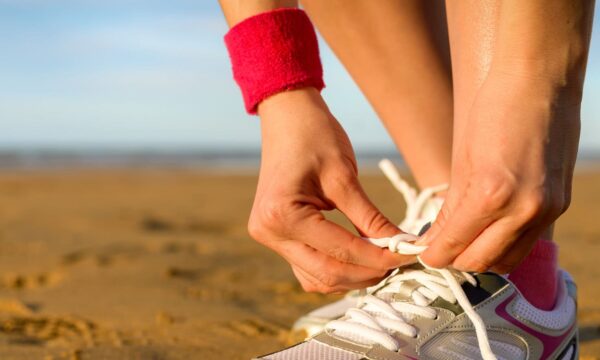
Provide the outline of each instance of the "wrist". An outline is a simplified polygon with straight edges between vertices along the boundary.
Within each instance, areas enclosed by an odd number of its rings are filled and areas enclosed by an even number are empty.
[[[324,87],[322,66],[320,61],[317,37],[313,26],[305,12],[298,9],[281,9],[259,14],[246,19],[235,26],[225,35],[225,42],[230,55],[234,77],[241,90],[247,112],[251,114],[256,114],[258,105],[267,98],[281,92],[309,87],[320,90]]]
[[[315,118],[325,115],[331,116],[329,110],[318,90],[313,87],[305,87],[303,88],[281,92],[273,95],[267,98],[260,103],[258,107],[258,113],[261,119],[261,125],[265,126],[271,123],[271,119],[275,119],[279,122],[284,121],[280,118],[284,118],[288,121],[297,121],[308,122]]]
[[[330,112],[319,92],[313,88],[304,88],[296,90],[283,92],[270,97],[261,103],[258,110],[260,114],[263,155],[267,153],[277,155],[294,153],[303,157],[318,153],[322,155],[326,153],[331,157],[343,153],[352,153],[350,142],[345,132],[340,124]]]

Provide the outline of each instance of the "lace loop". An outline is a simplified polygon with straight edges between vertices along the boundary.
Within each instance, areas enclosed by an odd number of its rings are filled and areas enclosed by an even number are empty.
[[[476,313],[458,281],[466,281],[475,286],[478,281],[470,274],[452,270],[431,268],[422,261],[419,256],[427,247],[414,244],[418,237],[412,234],[417,232],[430,220],[425,214],[428,203],[438,207],[433,209],[437,212],[441,206],[441,199],[433,198],[436,194],[449,188],[447,184],[428,188],[419,193],[406,182],[402,178],[390,160],[384,158],[378,165],[392,184],[404,197],[406,204],[406,217],[399,227],[408,232],[391,237],[376,239],[372,238],[366,239],[376,245],[404,255],[417,255],[418,260],[426,270],[404,269],[397,269],[380,283],[361,292],[361,297],[356,308],[349,309],[344,318],[332,321],[325,326],[326,330],[333,331],[337,336],[360,340],[369,343],[377,343],[392,351],[397,351],[401,348],[398,341],[390,332],[394,332],[409,337],[418,337],[418,329],[408,322],[414,317],[418,316],[433,320],[438,320],[438,311],[429,305],[438,297],[452,303],[458,303],[473,323],[483,360],[496,360],[491,348],[483,319]],[[416,287],[410,291],[409,301],[386,301],[378,297],[398,293],[407,282],[416,283]],[[436,273],[442,277],[431,274]]]
[[[495,360],[496,356],[492,352],[484,322],[474,309],[463,290],[459,281],[466,281],[476,286],[477,280],[470,274],[453,270],[430,268],[417,257],[426,270],[405,269],[396,271],[381,282],[370,294],[363,297],[358,307],[349,309],[344,318],[330,322],[324,327],[342,338],[359,339],[368,343],[378,343],[392,351],[398,351],[400,346],[396,338],[390,333],[395,332],[405,336],[416,337],[419,330],[408,322],[412,317],[420,316],[434,320],[437,316],[437,311],[429,306],[438,297],[461,306],[474,326],[481,353],[484,360]],[[412,244],[418,237],[408,234],[394,237],[368,240],[380,246],[392,244],[396,252],[406,255],[418,255],[426,248]],[[388,293],[397,293],[406,281],[416,282],[419,286],[410,293],[411,303],[407,301],[399,302],[389,302],[372,294],[383,297]],[[441,277],[432,274],[437,272]]]
[[[448,189],[448,184],[442,184],[424,189],[419,193],[406,182],[400,175],[397,169],[389,159],[383,159],[378,163],[381,170],[391,183],[402,195],[406,204],[406,212],[404,220],[399,224],[399,228],[409,233],[416,233],[420,231],[423,225],[430,221],[430,216],[435,216],[435,212],[429,216],[424,215],[429,204],[435,207],[434,211],[437,212],[441,206],[442,200],[434,197],[438,193]]]

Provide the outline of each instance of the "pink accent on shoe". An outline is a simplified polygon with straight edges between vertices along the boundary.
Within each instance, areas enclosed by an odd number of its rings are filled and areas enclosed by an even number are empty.
[[[558,286],[558,260],[557,262],[558,249],[557,245],[551,241],[539,239],[531,252],[515,270],[509,274],[509,280],[513,282],[528,302],[540,309],[547,311],[553,309],[557,298]]]
[[[511,316],[506,309],[507,307],[518,294],[515,292],[498,306],[495,311],[497,315],[523,330],[539,339],[543,345],[543,351],[541,359],[547,359],[564,341],[567,336],[572,333],[575,323],[571,325],[568,329],[558,336],[553,336],[542,333],[528,326]]]

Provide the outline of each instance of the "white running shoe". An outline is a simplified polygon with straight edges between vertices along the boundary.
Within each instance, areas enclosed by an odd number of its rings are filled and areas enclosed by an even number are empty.
[[[301,343],[284,350],[260,357],[265,360],[416,360],[420,359],[479,360],[501,359],[506,360],[578,360],[579,347],[576,320],[576,289],[573,279],[565,272],[561,271],[558,298],[554,309],[550,311],[540,310],[529,303],[512,283],[504,277],[493,273],[472,274],[448,269],[429,269],[423,263],[397,270],[375,287],[371,293],[361,298],[359,305],[350,308],[342,318],[328,322],[322,331]],[[409,255],[419,255],[425,247],[414,245],[415,235],[403,234],[391,238],[372,240],[375,244],[388,246],[390,250]]]
[[[399,224],[399,228],[408,233],[417,234],[426,224],[434,221],[443,204],[443,199],[435,196],[440,192],[445,191],[448,187],[447,183],[438,186],[427,188],[419,193],[406,182],[400,175],[398,171],[391,161],[387,159],[384,159],[379,162],[379,167],[395,188],[403,195],[406,205],[406,211],[404,220]],[[362,292],[358,290],[354,290],[347,293],[345,297],[339,300],[316,309],[298,319],[294,324],[292,328],[292,337],[295,339],[302,339],[315,334],[322,330],[325,324],[344,315],[349,308],[356,305],[360,297]]]

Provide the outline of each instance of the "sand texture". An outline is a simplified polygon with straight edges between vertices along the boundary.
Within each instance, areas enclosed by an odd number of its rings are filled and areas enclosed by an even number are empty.
[[[7,173],[0,174],[0,359],[248,359],[255,355],[274,350],[286,344],[289,325],[302,314],[337,297],[303,293],[286,263],[276,255],[249,239],[246,232],[246,221],[257,180],[252,176],[212,175],[198,171],[165,169],[161,170],[91,170]],[[561,264],[575,276],[579,286],[579,312],[583,360],[600,358],[600,174],[582,173],[576,177],[572,207],[557,226],[557,237],[562,249]],[[380,176],[363,177],[367,191],[378,206],[395,221],[401,221],[404,206],[400,195]]]

